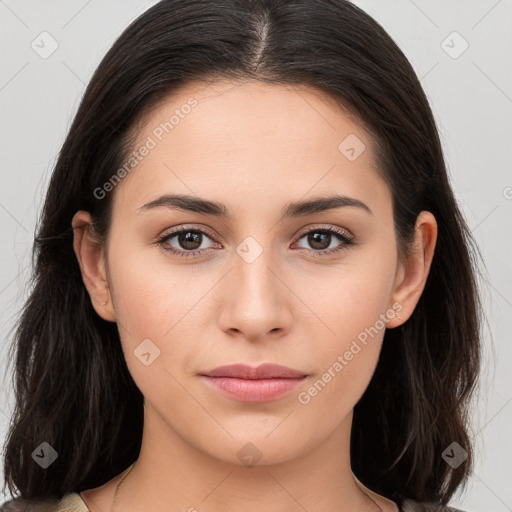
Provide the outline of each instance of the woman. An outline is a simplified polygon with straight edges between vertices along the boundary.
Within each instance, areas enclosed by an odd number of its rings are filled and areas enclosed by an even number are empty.
[[[401,511],[454,510],[446,504],[472,473],[473,453],[468,434],[468,408],[479,374],[481,309],[473,257],[478,252],[451,190],[436,127],[429,105],[410,63],[382,27],[360,9],[342,0],[230,0],[225,2],[163,0],[134,21],[116,41],[92,77],[61,152],[50,183],[35,244],[34,289],[25,306],[15,335],[16,406],[5,449],[5,482],[14,498],[2,510],[134,511],[139,510]]]

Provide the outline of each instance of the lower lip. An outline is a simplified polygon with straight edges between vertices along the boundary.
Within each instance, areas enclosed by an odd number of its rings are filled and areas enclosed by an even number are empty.
[[[304,381],[305,377],[299,378],[280,378],[258,379],[246,379],[226,377],[217,377],[201,376],[204,381],[210,386],[224,395],[237,400],[247,402],[263,402],[272,400],[282,396],[288,393],[294,389]]]

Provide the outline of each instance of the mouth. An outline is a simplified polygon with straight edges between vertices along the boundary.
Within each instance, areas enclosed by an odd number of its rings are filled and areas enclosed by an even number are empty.
[[[287,394],[297,387],[308,377],[307,373],[280,365],[272,364],[263,364],[255,368],[245,364],[235,364],[216,368],[208,372],[200,374],[201,379],[211,388],[232,399],[245,402],[263,402],[276,399]]]

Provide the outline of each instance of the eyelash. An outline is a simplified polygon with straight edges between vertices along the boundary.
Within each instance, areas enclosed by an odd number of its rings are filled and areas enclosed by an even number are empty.
[[[308,249],[303,249],[315,257],[321,257],[340,252],[347,249],[351,245],[355,245],[355,239],[347,236],[344,232],[332,227],[317,227],[301,233],[297,241],[299,241],[305,236],[311,233],[321,232],[335,235],[343,243],[337,247],[329,249],[320,250]],[[171,247],[166,247],[164,244],[181,233],[188,232],[200,233],[207,236],[216,243],[213,234],[206,230],[187,226],[183,226],[178,229],[163,235],[157,239],[156,243],[166,251],[170,253],[184,258],[193,257],[202,252],[204,250],[198,249],[191,251],[177,250]]]

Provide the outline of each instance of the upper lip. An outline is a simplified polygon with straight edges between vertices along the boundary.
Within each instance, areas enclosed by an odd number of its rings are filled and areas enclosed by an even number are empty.
[[[221,366],[214,369],[203,374],[202,375],[213,377],[227,377],[247,379],[285,378],[300,378],[306,376],[307,374],[301,371],[290,368],[278,364],[264,363],[255,368],[245,364],[237,364]]]

